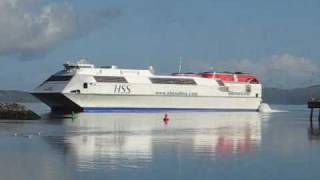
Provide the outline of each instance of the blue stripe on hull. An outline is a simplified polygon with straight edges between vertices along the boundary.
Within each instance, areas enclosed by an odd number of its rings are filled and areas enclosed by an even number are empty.
[[[258,110],[254,109],[206,109],[186,108],[135,108],[117,107],[84,107],[83,110],[83,112],[164,112],[173,111],[177,112],[180,111],[199,112],[255,112]]]

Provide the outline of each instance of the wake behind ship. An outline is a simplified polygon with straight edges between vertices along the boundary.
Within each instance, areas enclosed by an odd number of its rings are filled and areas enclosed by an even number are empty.
[[[257,111],[262,101],[262,88],[260,83],[255,75],[237,72],[233,73],[226,72],[222,73],[213,72],[193,73],[176,73],[167,76],[159,75],[155,75],[152,68],[143,70],[129,69],[122,69],[115,66],[107,66],[97,67],[81,59],[78,63],[68,63],[64,64],[64,70],[58,72],[50,77],[35,89],[32,94],[46,104],[51,107],[52,111],[70,111],[79,112],[83,111],[87,112],[96,111],[157,111],[162,110],[166,111],[173,110],[215,111]]]

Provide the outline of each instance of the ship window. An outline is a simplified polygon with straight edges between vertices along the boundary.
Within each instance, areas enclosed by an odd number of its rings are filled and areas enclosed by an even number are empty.
[[[224,82],[220,80],[216,80],[220,87],[221,86],[225,86]]]
[[[73,93],[78,94],[80,93],[80,90],[76,89],[78,90],[73,90],[69,92]]]
[[[73,76],[55,76],[55,75],[50,77],[45,81],[70,81],[72,77]]]
[[[196,85],[196,83],[193,79],[177,78],[150,78],[151,82],[155,84],[175,84],[192,85]]]
[[[88,83],[84,83],[83,86],[84,89],[87,89],[88,87]]]
[[[117,83],[128,83],[126,79],[124,77],[118,76],[94,76],[94,79],[98,82],[102,82]]]

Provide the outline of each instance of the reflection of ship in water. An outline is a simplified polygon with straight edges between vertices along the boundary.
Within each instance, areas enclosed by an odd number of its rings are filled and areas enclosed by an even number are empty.
[[[217,128],[212,132],[208,133],[196,134],[194,140],[195,144],[194,146],[196,151],[201,152],[206,152],[213,156],[220,155],[224,156],[234,154],[239,154],[248,153],[255,150],[260,143],[261,139],[261,121],[258,113],[254,113],[250,114],[246,113],[238,113],[234,115],[230,114],[222,119],[214,121]]]
[[[95,166],[95,162],[107,165],[110,167],[124,166],[142,166],[134,163],[141,162],[146,163],[150,162],[152,156],[151,135],[123,135],[119,134],[99,135],[86,135],[79,135],[67,137],[65,140],[71,144],[71,150],[79,161],[78,164],[87,168],[91,165]]]
[[[87,168],[93,166],[106,166],[115,168],[120,166],[137,167],[141,167],[149,164],[162,152],[167,151],[168,145],[170,146],[170,154],[178,157],[186,155],[189,153],[198,153],[202,155],[214,156],[230,154],[239,154],[254,151],[261,141],[261,114],[255,112],[231,113],[222,112],[220,113],[175,113],[169,114],[170,120],[169,125],[164,125],[163,118],[163,114],[153,113],[149,114],[139,113],[123,113],[103,114],[83,113],[77,114],[76,121],[64,120],[65,133],[63,139],[63,143],[66,148],[75,158],[78,166]]]

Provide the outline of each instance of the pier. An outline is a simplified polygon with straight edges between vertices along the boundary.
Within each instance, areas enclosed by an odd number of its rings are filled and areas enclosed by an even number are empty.
[[[309,116],[310,124],[310,134],[313,135],[320,135],[319,128],[320,130],[320,100],[316,100],[312,99],[313,100],[308,101],[308,107],[310,110],[310,118]],[[315,109],[319,109],[318,120],[318,129],[314,128],[314,123],[313,121],[314,117],[313,119]]]

